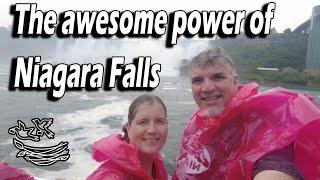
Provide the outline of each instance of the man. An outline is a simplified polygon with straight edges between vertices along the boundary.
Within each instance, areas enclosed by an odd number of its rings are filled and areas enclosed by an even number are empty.
[[[197,55],[191,62],[189,75],[194,99],[199,108],[187,125],[183,135],[180,152],[177,158],[177,166],[173,175],[173,179],[253,179],[257,180],[270,179],[299,179],[320,177],[320,173],[317,169],[320,165],[320,155],[317,155],[309,161],[310,157],[302,156],[315,150],[320,153],[320,144],[318,139],[320,135],[317,130],[320,126],[320,109],[304,95],[280,88],[263,93],[258,93],[258,84],[252,83],[239,88],[238,79],[235,67],[230,58],[222,48],[213,47]],[[315,144],[319,143],[308,150],[310,144]]]

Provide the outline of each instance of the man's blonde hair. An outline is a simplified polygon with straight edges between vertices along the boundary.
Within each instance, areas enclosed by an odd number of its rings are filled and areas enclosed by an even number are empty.
[[[209,66],[214,66],[218,63],[223,65],[226,66],[226,69],[229,65],[232,74],[236,74],[235,66],[227,52],[222,48],[217,46],[213,46],[203,51],[193,58],[190,64],[189,68],[189,72],[190,72],[195,68],[205,68]]]

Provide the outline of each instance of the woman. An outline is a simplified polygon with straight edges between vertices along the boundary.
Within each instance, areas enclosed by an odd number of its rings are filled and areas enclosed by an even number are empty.
[[[159,97],[152,95],[142,95],[135,99],[129,107],[128,121],[123,128],[124,134],[123,138],[120,134],[111,135],[93,144],[93,157],[97,162],[102,162],[104,163],[87,178],[89,179],[145,179],[154,179],[159,180],[168,179],[167,172],[160,154],[159,152],[162,148],[166,141],[168,128],[168,124],[166,116],[166,107]]]

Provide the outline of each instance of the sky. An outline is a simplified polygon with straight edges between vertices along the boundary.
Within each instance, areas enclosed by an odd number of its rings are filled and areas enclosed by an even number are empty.
[[[135,10],[164,10],[168,12],[179,10],[183,10],[187,11],[198,10],[216,11],[221,10],[225,11],[228,10],[246,10],[247,14],[252,11],[257,10],[261,10],[261,8],[265,3],[272,2],[276,2],[275,16],[272,22],[272,26],[279,32],[281,32],[287,28],[291,28],[293,30],[309,18],[310,18],[314,6],[320,5],[320,0],[277,0],[273,1],[259,0],[245,0],[241,1],[223,0],[181,0],[107,0],[100,1],[96,0],[84,1],[76,0],[56,0],[52,1],[46,0],[37,0],[33,1],[23,0],[1,0],[0,7],[0,26],[9,27],[12,25],[12,15],[9,14],[9,8],[11,4],[18,3],[38,3],[37,9],[40,9],[44,11],[55,10],[57,13],[68,10]]]

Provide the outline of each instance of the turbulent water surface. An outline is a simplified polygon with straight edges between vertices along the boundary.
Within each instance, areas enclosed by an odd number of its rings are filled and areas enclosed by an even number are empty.
[[[130,91],[120,92],[115,89],[108,91],[101,90],[92,92],[82,91],[68,91],[63,98],[56,102],[47,101],[47,91],[7,91],[9,74],[8,67],[0,65],[0,95],[1,99],[0,104],[1,115],[0,120],[0,161],[4,161],[21,168],[30,173],[38,177],[51,179],[56,178],[79,179],[83,179],[91,173],[98,165],[91,158],[91,144],[95,141],[110,134],[121,131],[121,126],[126,119],[128,107],[133,99],[144,92],[136,91]],[[61,141],[65,141],[69,142],[70,156],[69,160],[65,162],[58,162],[48,167],[39,167],[27,162],[21,158],[16,158],[17,149],[13,145],[12,140],[13,136],[8,133],[8,128],[12,126],[16,125],[17,120],[21,120],[28,125],[32,125],[30,120],[35,117],[39,118],[43,118],[47,117],[54,118],[54,122],[51,128],[57,136],[53,139],[44,138],[39,142],[25,142],[29,145],[46,146],[56,145]],[[169,129],[169,134],[167,142],[162,152],[164,154],[167,167],[170,173],[172,172],[179,147],[182,132],[195,106],[188,80],[184,78],[176,77],[161,77],[161,84],[152,92],[162,98],[167,106],[168,111]],[[310,91],[300,90],[298,91],[306,92],[314,96],[320,101],[320,91]],[[263,86],[262,91],[271,88]]]

